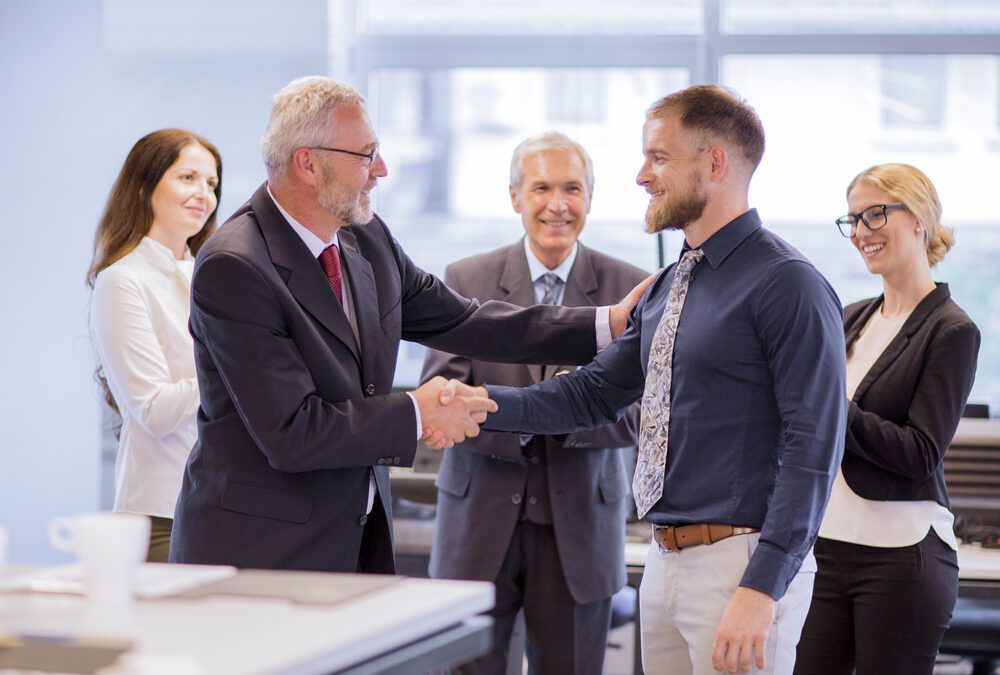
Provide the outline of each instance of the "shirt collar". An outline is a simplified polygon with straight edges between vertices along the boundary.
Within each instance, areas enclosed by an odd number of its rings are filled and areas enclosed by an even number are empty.
[[[539,260],[531,250],[528,237],[524,237],[524,244],[530,275],[533,283],[545,274],[550,272],[556,274],[563,283],[566,283],[570,272],[578,252],[578,244],[574,242],[571,252],[563,262],[554,269],[550,270]]]
[[[338,244],[338,233],[335,232],[330,242],[325,242],[320,238],[300,223],[285,210],[271,192],[268,185],[267,190],[268,194],[281,214],[286,220],[296,234],[300,237],[307,247],[314,258],[318,258],[323,251],[332,244]]]
[[[705,258],[713,268],[717,269],[730,254],[751,234],[761,227],[762,222],[755,208],[751,209],[732,220],[715,233],[699,247],[705,254]],[[682,254],[691,248],[685,243],[682,248]]]
[[[137,251],[157,267],[169,272],[178,269],[190,269],[193,264],[193,257],[189,249],[185,247],[184,257],[178,260],[168,247],[146,235],[136,247]]]

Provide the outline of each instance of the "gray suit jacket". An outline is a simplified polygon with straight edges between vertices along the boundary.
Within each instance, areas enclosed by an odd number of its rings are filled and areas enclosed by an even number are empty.
[[[610,449],[634,445],[638,409],[635,405],[618,423],[574,434],[545,437],[545,458],[554,531],[566,581],[575,600],[582,604],[609,597],[626,583],[623,550],[630,481],[620,452]],[[430,565],[432,577],[493,580],[500,570],[520,515],[520,498],[526,487],[528,468],[517,434],[486,432],[445,452],[438,475],[437,523]],[[484,301],[496,299],[528,307],[536,302],[523,243],[519,243],[454,263],[446,271],[445,282],[461,294]],[[563,306],[598,306],[615,303],[647,275],[638,268],[580,245],[564,292]],[[431,350],[424,365],[424,380],[438,374],[474,384],[530,385],[562,368],[501,364],[469,359]]]
[[[406,394],[391,392],[400,340],[409,340],[482,358],[555,360],[570,357],[586,363],[595,354],[594,311],[546,308],[539,312],[501,303],[476,303],[456,294],[410,261],[378,216],[368,224],[340,229],[341,256],[354,300],[360,345],[317,262],[262,187],[199,251],[193,277],[191,323],[201,401],[198,417],[199,438],[189,459],[175,513],[170,558],[174,562],[228,564],[239,567],[355,572],[365,528],[370,473],[374,474],[387,517],[367,525],[378,529],[371,571],[393,572],[388,465],[410,466],[417,446],[414,406]]]

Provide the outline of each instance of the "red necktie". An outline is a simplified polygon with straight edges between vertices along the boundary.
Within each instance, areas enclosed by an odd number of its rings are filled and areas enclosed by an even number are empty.
[[[341,272],[340,267],[339,251],[336,244],[332,244],[323,250],[319,257],[319,261],[338,300],[343,304]]]

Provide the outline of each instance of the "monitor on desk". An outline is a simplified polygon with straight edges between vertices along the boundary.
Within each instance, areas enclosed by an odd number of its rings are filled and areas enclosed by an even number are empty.
[[[980,542],[986,545],[996,545],[1000,536],[1000,420],[962,418],[955,437],[945,456],[944,463],[944,472],[953,511],[956,517],[955,527],[957,535],[966,542]]]

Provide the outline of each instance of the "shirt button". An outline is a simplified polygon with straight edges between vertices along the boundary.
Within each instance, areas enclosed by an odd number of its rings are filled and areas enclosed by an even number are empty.
[[[522,501],[522,496],[520,493],[516,493],[511,496],[511,502],[516,505],[520,504]]]
[[[538,501],[536,497],[532,496],[533,497],[529,497],[528,502],[531,505],[536,505]]]
[[[375,393],[376,389],[374,384],[369,384],[365,390],[367,395],[372,397]]]
[[[367,514],[366,514],[359,516],[358,522],[359,526],[365,526],[368,520],[368,518]]]
[[[540,463],[540,458],[537,456],[532,456],[530,459],[531,463],[536,465]]]

